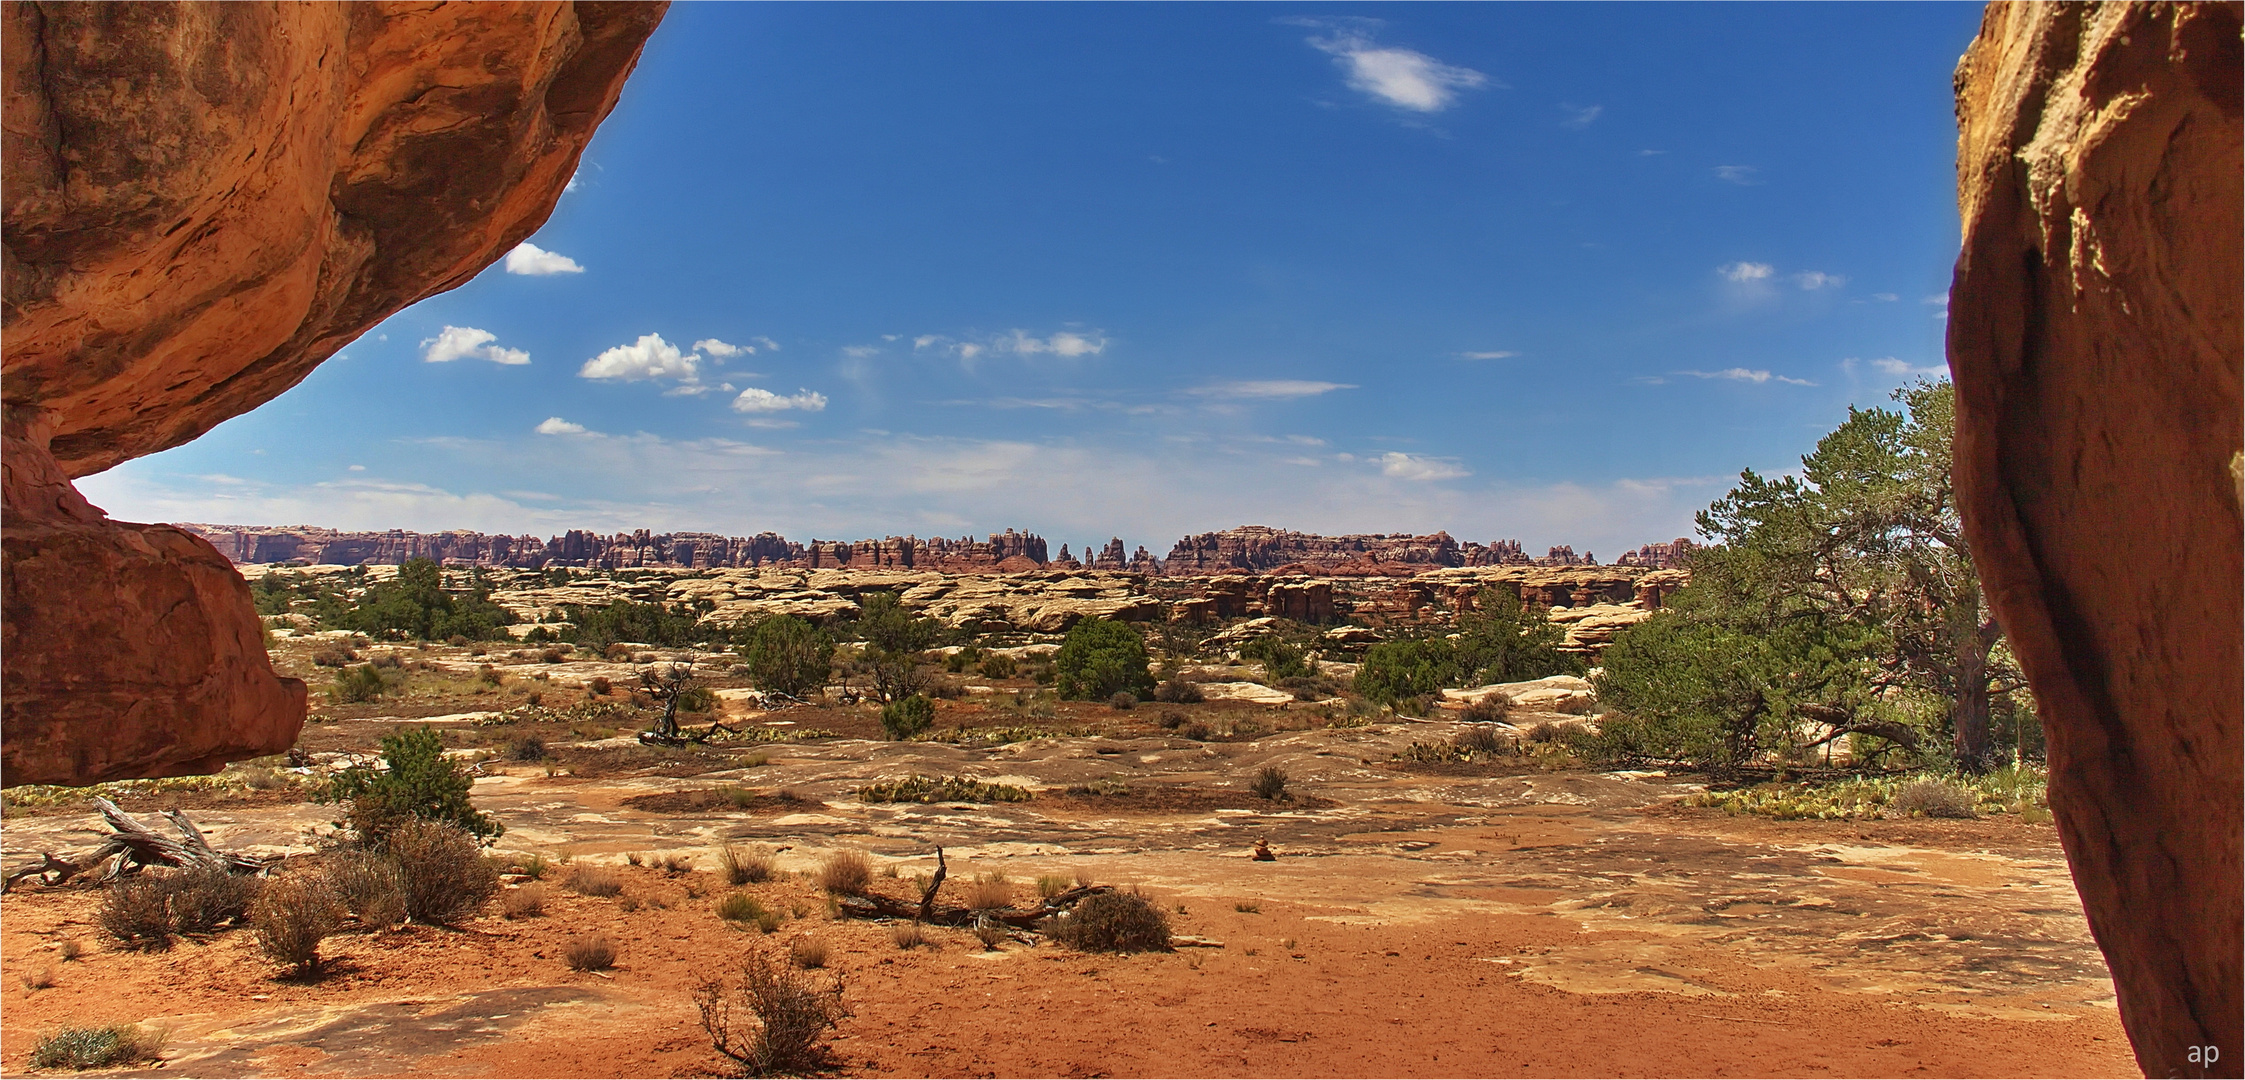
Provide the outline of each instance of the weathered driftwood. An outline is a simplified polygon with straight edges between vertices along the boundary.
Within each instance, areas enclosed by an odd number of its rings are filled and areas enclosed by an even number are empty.
[[[233,873],[264,873],[269,863],[254,856],[218,852],[184,813],[177,810],[166,810],[161,815],[180,837],[176,840],[158,834],[125,812],[108,798],[94,797],[98,813],[113,832],[88,855],[66,859],[42,851],[40,863],[10,872],[0,886],[3,892],[25,878],[38,874],[49,887],[60,886],[107,864],[99,880],[105,883],[129,872],[152,866],[182,868],[205,866],[221,868]]]
[[[922,903],[917,904],[876,894],[839,897],[836,904],[843,915],[860,918],[883,918],[913,920],[937,926],[964,928],[975,926],[979,922],[997,923],[1023,930],[1032,929],[1042,920],[1067,910],[1089,896],[1112,891],[1112,885],[1078,886],[1047,899],[1038,906],[1029,910],[951,908],[937,907],[933,903],[935,889],[932,882]]]

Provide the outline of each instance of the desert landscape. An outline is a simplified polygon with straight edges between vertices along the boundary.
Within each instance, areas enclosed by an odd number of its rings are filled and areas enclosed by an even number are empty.
[[[2245,452],[2240,417],[2241,11],[2237,2],[1847,6],[1386,5],[1378,17],[1217,5],[690,5],[495,0],[479,4],[19,3],[1,7],[6,345],[0,403],[0,1074],[150,1076],[2245,1076]]]
[[[424,728],[472,775],[472,804],[504,826],[486,856],[504,877],[495,900],[448,925],[381,925],[356,913],[322,944],[317,975],[291,977],[261,953],[250,929],[186,936],[166,951],[134,952],[103,933],[101,891],[21,879],[5,900],[1,961],[22,979],[11,1028],[39,1030],[98,1015],[162,1032],[166,1070],[202,1074],[695,1075],[726,1065],[712,1050],[692,993],[743,951],[819,951],[849,1013],[834,1028],[828,1066],[855,1075],[1570,1074],[1664,1071],[1684,1054],[1708,1074],[2075,1075],[2130,1067],[2107,976],[2073,898],[2039,786],[2007,804],[1992,792],[1967,817],[1872,808],[1827,817],[1743,813],[1711,795],[1710,776],[1662,769],[1598,769],[1574,756],[1564,733],[1596,724],[1590,683],[1563,676],[1382,708],[1347,687],[1371,645],[1450,615],[1446,570],[1406,578],[1316,577],[1362,614],[1311,622],[1260,614],[1298,577],[1149,577],[1124,571],[944,574],[883,569],[488,570],[492,600],[522,620],[501,641],[383,642],[274,614],[275,666],[325,697],[289,753],[230,766],[215,777],[121,782],[93,790],[8,788],[5,856],[11,868],[85,848],[105,830],[89,812],[92,794],[145,822],[181,810],[218,849],[312,874],[345,838],[341,806],[310,799],[335,772],[374,759],[386,734]],[[876,593],[970,643],[935,646],[914,659],[934,703],[924,732],[892,740],[864,682],[841,680],[800,700],[760,691],[740,652],[611,641],[600,650],[543,640],[566,605],[702,605],[713,622],[811,616],[846,627]],[[1080,882],[1142,892],[1168,918],[1171,946],[1150,953],[1081,952],[1027,926],[929,925],[862,906],[857,894],[915,903],[939,864],[938,909],[1002,880],[997,911],[1028,912]],[[1169,627],[1146,621],[1154,671],[1171,677],[1143,702],[1061,700],[1052,683],[1066,628],[1107,617],[1203,611],[1209,592],[1257,596],[1230,618]],[[1585,566],[1488,568],[1556,591],[1674,586],[1682,571]],[[245,566],[254,590],[306,593],[395,579],[396,568]],[[640,677],[692,666],[686,732],[722,725],[708,741],[650,744],[660,710]],[[929,801],[878,801],[880,786],[912,778],[967,781]],[[1255,641],[1298,642],[1314,675],[1274,676]],[[572,942],[604,936],[613,966],[571,971]],[[1439,608],[1365,604],[1417,587],[1445,599]],[[829,889],[835,861],[863,858],[870,873],[858,884]],[[352,670],[373,671],[379,690],[355,703],[344,688]],[[1714,791],[1754,790],[1769,772],[1717,780]],[[28,1066],[33,1044],[11,1039],[7,1065]],[[1609,604],[1609,619],[1644,618],[1641,603]],[[731,872],[741,860],[762,868],[753,882]]]

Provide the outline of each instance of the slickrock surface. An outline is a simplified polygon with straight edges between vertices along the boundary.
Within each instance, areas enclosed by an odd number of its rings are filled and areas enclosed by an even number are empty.
[[[6,624],[3,757],[9,781],[80,781],[201,769],[229,755],[285,749],[302,717],[302,691],[276,681],[253,636],[249,599],[216,549],[177,530],[110,523],[71,492],[67,481],[185,441],[279,394],[364,330],[413,301],[461,284],[531,234],[545,219],[663,11],[662,5],[490,3],[441,5],[9,4],[0,15],[0,67],[6,103],[0,230],[5,232]],[[145,698],[98,731],[57,694]],[[194,596],[198,614],[146,603]],[[119,750],[70,751],[75,741],[100,741]]]
[[[2118,984],[2120,1011],[2149,1075],[2237,1075],[2245,1063],[2240,881],[2245,663],[2240,621],[2241,524],[2237,470],[2241,413],[2240,6],[2233,3],[2111,3],[2083,6],[1993,4],[1958,71],[1959,197],[1965,236],[1951,299],[1948,351],[1958,390],[1956,479],[1965,525],[1992,603],[2034,688],[2048,738],[2052,804],[2089,918]],[[2221,1048],[2213,1071],[2188,1060],[2192,1046]]]

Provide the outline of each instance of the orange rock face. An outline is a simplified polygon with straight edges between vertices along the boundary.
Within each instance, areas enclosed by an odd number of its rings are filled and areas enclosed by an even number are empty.
[[[0,228],[4,233],[6,467],[4,761],[7,782],[73,782],[207,770],[230,758],[285,750],[303,719],[304,688],[270,672],[246,589],[215,548],[176,530],[108,523],[67,481],[184,442],[288,389],[338,349],[399,308],[463,283],[542,225],[662,13],[662,5],[585,3],[17,4],[0,14],[5,105]]]
[[[2245,771],[2245,642],[2241,642],[2241,505],[2235,473],[2241,421],[2240,9],[2236,3],[2112,3],[2097,5],[1994,4],[1958,72],[1959,186],[1965,237],[1950,302],[1949,355],[1958,391],[1956,481],[1965,522],[1994,609],[2031,681],[2048,735],[2052,807],[2088,916],[2116,983],[2120,1012],[2148,1076],[2240,1075],[2241,1044],[2241,771]]]

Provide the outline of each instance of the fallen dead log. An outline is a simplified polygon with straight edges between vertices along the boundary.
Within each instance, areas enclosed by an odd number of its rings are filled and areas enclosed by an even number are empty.
[[[1112,891],[1112,886],[1096,885],[1073,888],[1045,900],[1038,906],[1029,910],[952,908],[936,907],[932,904],[934,889],[928,890],[929,902],[919,904],[876,894],[839,897],[836,902],[840,913],[846,917],[900,919],[953,928],[970,928],[982,920],[1025,930],[1034,929],[1039,922],[1069,909],[1089,896]]]
[[[10,872],[0,886],[2,893],[24,879],[38,874],[48,887],[58,887],[106,865],[98,881],[104,884],[124,874],[153,866],[177,868],[214,867],[233,873],[265,873],[269,862],[254,856],[220,852],[213,848],[198,827],[180,810],[166,810],[160,815],[180,837],[176,840],[156,833],[106,798],[97,796],[93,800],[104,823],[113,831],[90,854],[66,860],[42,851],[40,863]]]

